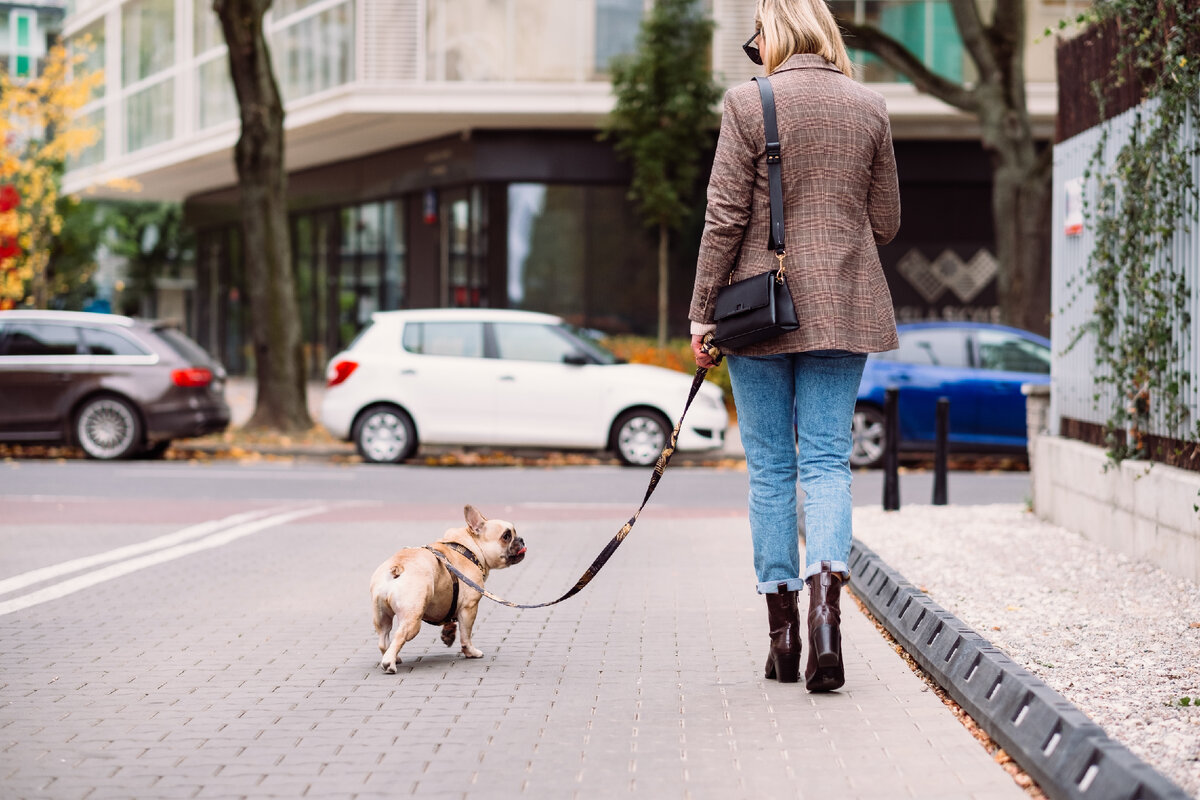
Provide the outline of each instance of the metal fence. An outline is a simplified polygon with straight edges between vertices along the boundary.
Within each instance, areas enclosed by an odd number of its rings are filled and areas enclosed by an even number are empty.
[[[1068,345],[1093,314],[1096,297],[1095,287],[1086,281],[1088,259],[1094,245],[1094,233],[1085,222],[1080,232],[1068,234],[1067,225],[1078,221],[1078,215],[1069,215],[1076,204],[1070,196],[1069,181],[1083,181],[1082,192],[1090,204],[1096,197],[1096,180],[1083,178],[1105,128],[1108,132],[1102,168],[1111,169],[1122,145],[1135,133],[1139,111],[1143,120],[1154,113],[1155,105],[1147,102],[1054,146],[1052,265],[1052,306],[1051,336],[1053,351],[1050,433],[1057,434],[1063,417],[1101,425],[1109,419],[1117,399],[1115,388],[1096,381],[1103,373],[1096,363],[1096,342],[1094,333],[1087,333],[1068,350]],[[1183,400],[1191,415],[1183,430],[1170,430],[1164,418],[1160,387],[1151,386],[1151,418],[1148,433],[1169,438],[1179,438],[1193,432],[1200,415],[1200,288],[1200,219],[1181,220],[1177,232],[1187,223],[1188,231],[1175,234],[1170,248],[1174,271],[1183,271],[1190,294],[1188,305],[1190,324],[1178,319],[1179,359],[1174,369],[1192,376]],[[1192,120],[1181,133],[1183,142],[1194,142],[1200,134]],[[1193,180],[1200,186],[1200,159],[1192,159]]]

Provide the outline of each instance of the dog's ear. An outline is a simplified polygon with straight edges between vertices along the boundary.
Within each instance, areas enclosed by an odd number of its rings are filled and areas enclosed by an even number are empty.
[[[464,509],[465,518],[469,529],[473,535],[478,536],[482,535],[482,528],[487,519],[476,509],[471,505],[466,505]]]

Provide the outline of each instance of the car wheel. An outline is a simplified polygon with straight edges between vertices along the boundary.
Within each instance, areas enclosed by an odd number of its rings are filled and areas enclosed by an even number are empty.
[[[80,408],[75,421],[75,438],[87,456],[94,459],[107,460],[127,458],[135,454],[141,444],[141,423],[137,412],[128,402],[113,396],[104,396],[90,399]]]
[[[850,457],[850,466],[858,468],[873,468],[882,464],[886,445],[886,422],[884,414],[874,406],[860,405],[855,408],[852,425],[852,449]]]
[[[374,406],[362,413],[355,425],[352,437],[359,453],[365,461],[373,463],[399,463],[412,456],[416,449],[417,443],[415,428],[408,414],[395,406]]]
[[[672,428],[667,419],[660,413],[650,410],[635,410],[626,412],[620,416],[614,426],[614,450],[619,459],[625,464],[631,466],[646,466],[654,464],[669,440]]]

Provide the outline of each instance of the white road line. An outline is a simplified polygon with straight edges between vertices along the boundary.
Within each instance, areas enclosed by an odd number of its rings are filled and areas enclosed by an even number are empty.
[[[218,530],[245,523],[282,510],[288,506],[277,506],[238,514],[218,520],[212,520],[143,542],[33,570],[0,581],[0,595],[7,594],[23,587],[99,565],[139,555],[154,550],[180,544],[188,540],[211,534]]]
[[[320,505],[280,514],[238,525],[211,535],[206,538],[173,547],[106,567],[12,599],[0,604],[0,617],[37,605],[54,600],[145,568],[173,560],[205,550],[212,549],[272,527],[327,510],[328,506]]]

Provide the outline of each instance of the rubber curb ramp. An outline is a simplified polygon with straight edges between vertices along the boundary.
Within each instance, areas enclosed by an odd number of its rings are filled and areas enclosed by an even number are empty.
[[[884,562],[874,551],[854,539],[849,563],[851,588],[873,615],[933,678],[1039,785],[1052,800],[1194,800],[1186,792],[1109,736],[1082,711],[926,595]]]

